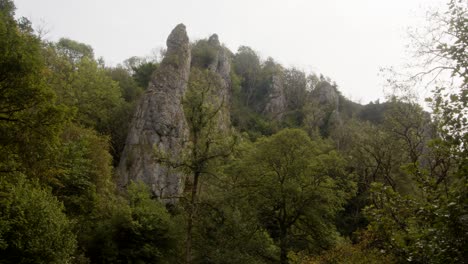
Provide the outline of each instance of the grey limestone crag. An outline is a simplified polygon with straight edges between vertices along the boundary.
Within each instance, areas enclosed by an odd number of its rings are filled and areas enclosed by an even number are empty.
[[[182,181],[184,180],[182,173],[174,170],[157,161],[155,154],[156,148],[171,157],[180,157],[188,137],[188,131],[182,103],[190,72],[190,64],[191,58],[189,41],[184,24],[179,24],[172,31],[167,40],[167,52],[159,67],[154,73],[146,91],[140,101],[133,118],[118,168],[119,184],[122,188],[130,182],[140,180],[150,186],[153,193],[167,203],[175,202],[183,187]]]
[[[321,109],[326,113],[328,113],[326,118],[322,121],[328,125],[326,126],[336,128],[343,125],[341,114],[339,110],[340,99],[339,94],[336,88],[327,81],[323,81],[318,84],[312,92],[312,100],[316,101]]]
[[[230,78],[230,74],[231,66],[228,51],[220,44],[217,33],[209,37],[208,43],[216,50],[215,56],[213,60],[208,67],[212,71],[218,73],[223,80],[224,84],[223,84],[226,95],[229,95],[230,82],[231,82]]]
[[[212,62],[208,65],[208,69],[213,72],[217,74],[220,78],[219,83],[220,83],[219,88],[216,92],[216,96],[219,101],[223,103],[223,106],[219,115],[219,124],[221,131],[227,131],[230,126],[230,117],[229,110],[231,98],[231,80],[230,76],[231,66],[230,58],[227,49],[220,44],[217,34],[213,34],[208,40],[208,44],[212,47],[215,52]]]

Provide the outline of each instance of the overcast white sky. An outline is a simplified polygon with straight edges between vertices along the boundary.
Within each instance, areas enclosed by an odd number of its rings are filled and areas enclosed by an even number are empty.
[[[383,78],[378,74],[381,67],[395,66],[404,63],[406,58],[405,47],[408,43],[406,31],[408,27],[417,27],[423,20],[424,15],[427,9],[445,5],[446,0],[245,0],[73,0],[15,0],[18,16],[29,17],[35,26],[39,25],[49,30],[47,38],[51,40],[57,40],[61,37],[67,37],[91,45],[94,49],[96,55],[104,58],[107,64],[114,65],[132,56],[141,56],[150,55],[151,51],[165,46],[165,41],[172,28],[179,23],[185,23],[191,40],[207,37],[213,33],[217,33],[221,41],[234,52],[241,45],[251,46],[265,59],[270,56],[285,66],[294,66],[302,70],[322,73],[336,81],[343,94],[352,99],[363,103],[383,97]]]

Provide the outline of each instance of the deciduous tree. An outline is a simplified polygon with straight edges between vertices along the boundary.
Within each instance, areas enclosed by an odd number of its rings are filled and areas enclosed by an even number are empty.
[[[259,219],[265,226],[278,244],[281,252],[280,257],[280,263],[288,263],[288,251],[293,250],[300,250],[324,248],[332,244],[337,235],[333,223],[334,216],[342,207],[347,198],[351,197],[354,191],[354,185],[350,176],[344,168],[344,162],[332,148],[323,141],[312,141],[304,131],[296,129],[286,129],[268,138],[261,138],[253,147],[241,165],[245,175],[244,179],[249,186],[250,200],[259,210]]]

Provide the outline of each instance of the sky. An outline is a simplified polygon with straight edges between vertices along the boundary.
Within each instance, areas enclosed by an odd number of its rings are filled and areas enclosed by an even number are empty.
[[[166,39],[171,30],[179,23],[185,23],[191,41],[208,37],[213,33],[217,33],[221,42],[234,52],[242,45],[251,47],[264,59],[270,57],[287,67],[294,67],[309,72],[321,73],[335,81],[343,95],[356,102],[365,103],[384,98],[384,77],[379,74],[381,68],[403,65],[409,59],[406,46],[409,42],[407,34],[408,28],[417,28],[423,24],[426,11],[444,6],[446,0],[241,0],[54,0],[14,0],[18,17],[24,16],[32,20],[34,28],[43,28],[47,33],[45,38],[54,41],[62,37],[66,37],[91,45],[97,57],[103,57],[107,65],[116,65],[133,56],[147,56],[164,47]]]

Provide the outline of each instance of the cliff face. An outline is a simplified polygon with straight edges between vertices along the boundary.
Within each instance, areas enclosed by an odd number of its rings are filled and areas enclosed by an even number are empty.
[[[179,24],[171,33],[167,40],[167,53],[160,66],[154,73],[151,81],[146,92],[142,97],[133,118],[118,168],[119,182],[120,187],[126,186],[132,180],[141,180],[150,186],[154,194],[167,202],[174,202],[182,190],[183,175],[157,162],[155,158],[155,147],[173,157],[179,157],[188,138],[187,126],[182,104],[182,99],[186,89],[190,71],[190,64],[191,58],[189,41],[184,24]]]

